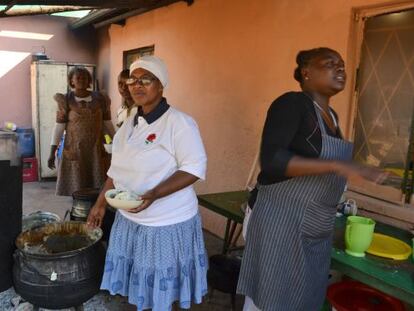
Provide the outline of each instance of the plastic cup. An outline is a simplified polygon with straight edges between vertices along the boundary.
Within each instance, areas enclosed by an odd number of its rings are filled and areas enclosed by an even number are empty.
[[[375,225],[375,221],[369,218],[357,216],[348,216],[345,233],[345,242],[346,248],[345,252],[350,255],[358,257],[365,257],[365,252],[369,247],[372,241]]]

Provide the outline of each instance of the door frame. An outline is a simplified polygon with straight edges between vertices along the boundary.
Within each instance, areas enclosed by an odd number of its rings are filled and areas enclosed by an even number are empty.
[[[350,65],[349,70],[353,73],[350,77],[351,90],[350,103],[348,113],[348,118],[346,121],[346,137],[353,139],[355,133],[358,93],[358,69],[360,66],[362,50],[362,45],[364,37],[365,22],[367,18],[371,17],[414,9],[414,1],[400,1],[400,2],[366,6],[354,7],[351,14],[352,18],[349,40],[348,51],[348,62]],[[357,196],[359,201],[364,205],[364,209],[369,212],[374,213],[389,220],[390,224],[394,224],[398,226],[394,221],[406,221],[413,224],[414,214],[414,204],[403,204],[403,196],[399,199],[397,193],[386,187],[367,182],[366,184],[354,185],[350,185],[350,191],[347,197]],[[385,197],[373,196],[371,193],[383,193]],[[366,204],[371,201],[376,204]],[[402,207],[407,207],[410,209],[401,208]],[[398,204],[399,208],[396,208]]]

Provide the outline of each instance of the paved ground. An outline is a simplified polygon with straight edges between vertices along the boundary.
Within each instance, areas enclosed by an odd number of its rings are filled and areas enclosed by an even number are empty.
[[[23,214],[29,214],[36,211],[48,211],[56,214],[63,218],[67,210],[70,210],[72,203],[72,199],[67,197],[58,197],[54,195],[55,186],[55,182],[33,182],[33,183],[23,183]],[[123,311],[131,310],[131,306],[127,302],[125,298],[120,296],[110,296],[106,291],[102,291],[84,304],[84,311]],[[199,311],[218,311],[231,310],[230,296],[219,292],[215,291],[209,302],[205,302],[200,305],[194,305],[190,310]],[[18,296],[12,288],[4,292],[0,293],[0,311],[32,311],[33,307],[29,304],[22,303],[15,308],[11,303],[12,300],[18,300]],[[209,255],[216,254],[221,252],[222,241],[208,232],[205,232],[205,239],[206,245]],[[243,298],[237,296],[236,305],[236,310],[242,310]],[[71,309],[65,309],[65,311],[69,311]],[[44,311],[47,309],[39,309]]]

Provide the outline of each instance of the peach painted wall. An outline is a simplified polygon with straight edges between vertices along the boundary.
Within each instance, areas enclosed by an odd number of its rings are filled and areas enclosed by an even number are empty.
[[[30,74],[31,54],[42,50],[41,46],[43,46],[48,57],[53,60],[67,62],[92,63],[96,63],[96,51],[95,36],[87,32],[83,31],[76,34],[68,29],[69,18],[50,16],[28,16],[22,17],[0,18],[0,31],[14,31],[47,34],[54,35],[51,39],[46,41],[40,40],[12,38],[0,36],[0,51],[29,53],[29,55],[0,78],[0,127],[2,127],[5,121],[12,121],[21,127],[31,127],[31,95]]]
[[[99,67],[108,66],[110,74],[108,89],[114,103],[113,113],[120,101],[116,84],[116,76],[122,67],[122,51],[155,44],[155,53],[166,61],[169,69],[171,83],[165,94],[171,104],[193,116],[199,124],[208,155],[208,168],[207,181],[197,184],[198,193],[204,193],[237,190],[244,188],[258,145],[266,111],[272,100],[284,92],[299,89],[293,78],[296,54],[299,50],[322,46],[332,47],[340,52],[346,61],[349,57],[349,43],[352,7],[382,3],[377,0],[260,0],[227,1],[217,0],[197,0],[189,7],[184,3],[179,3],[128,19],[125,26],[112,25],[109,29],[109,59],[99,63]],[[351,96],[349,84],[345,91],[333,99],[333,105],[343,120],[347,120]],[[202,208],[205,227],[215,233],[222,235],[225,219]]]

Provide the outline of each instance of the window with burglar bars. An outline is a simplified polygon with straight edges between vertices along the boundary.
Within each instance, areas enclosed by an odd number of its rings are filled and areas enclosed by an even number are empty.
[[[123,68],[125,69],[129,69],[129,66],[137,59],[142,56],[149,55],[153,55],[154,53],[155,45],[150,45],[152,46],[148,46],[135,49],[129,50],[123,52]]]
[[[365,30],[358,76],[358,97],[354,141],[354,159],[362,163],[391,171],[394,175],[386,181],[386,185],[399,190],[406,195],[406,203],[411,198],[412,190],[412,171],[414,155],[411,146],[413,138],[414,84],[414,10],[367,18],[365,25]]]

